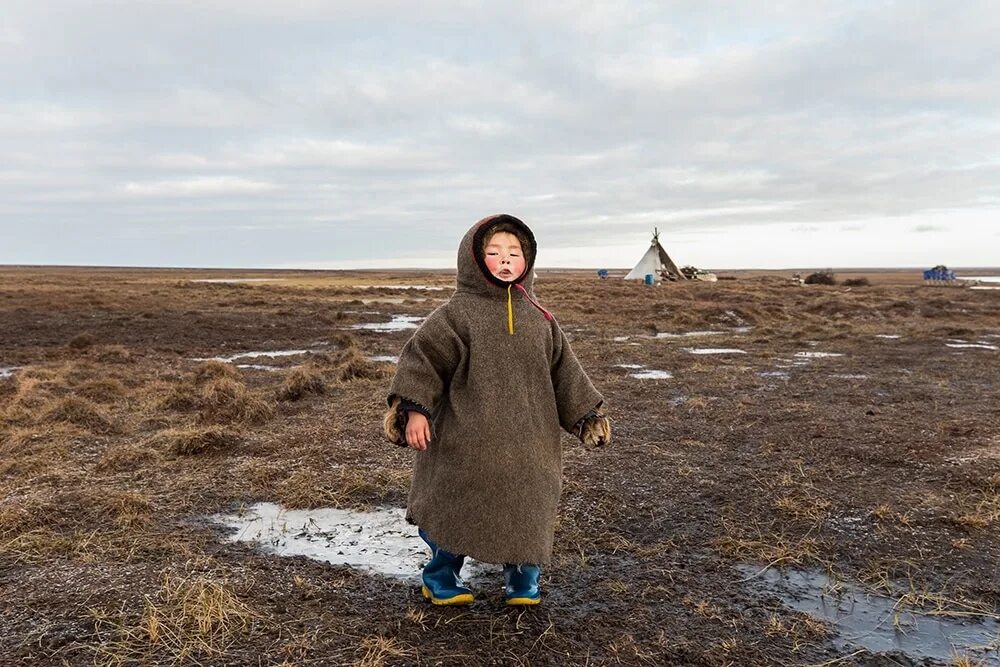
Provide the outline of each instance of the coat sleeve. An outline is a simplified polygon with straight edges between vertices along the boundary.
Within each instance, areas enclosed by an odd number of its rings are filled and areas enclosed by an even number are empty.
[[[602,395],[596,390],[577,359],[565,335],[557,323],[553,320],[553,350],[551,366],[552,383],[554,388],[560,424],[564,430],[572,433],[574,425],[589,412],[604,403]]]
[[[418,329],[402,348],[396,372],[389,389],[387,401],[390,405],[395,397],[414,403],[426,410],[427,414],[432,414],[447,388],[456,369],[465,352],[465,345],[452,323],[446,308],[442,307],[434,311]]]

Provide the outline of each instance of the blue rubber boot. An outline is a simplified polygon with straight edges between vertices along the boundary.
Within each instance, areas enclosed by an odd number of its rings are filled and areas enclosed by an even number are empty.
[[[505,564],[503,570],[505,585],[505,594],[508,605],[538,605],[541,601],[541,596],[539,584],[540,568],[533,564]]]
[[[470,589],[465,587],[459,575],[460,570],[464,562],[465,556],[453,554],[438,547],[421,528],[418,533],[431,549],[432,558],[425,566],[422,573],[422,595],[436,605],[465,605],[473,603],[474,597]]]

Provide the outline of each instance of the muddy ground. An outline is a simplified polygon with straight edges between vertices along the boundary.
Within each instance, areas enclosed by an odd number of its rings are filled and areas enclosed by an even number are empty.
[[[310,560],[264,555],[247,545],[226,542],[205,516],[266,500],[298,508],[403,506],[412,453],[381,441],[380,422],[392,365],[368,357],[397,354],[412,330],[389,332],[351,328],[401,315],[425,315],[450,294],[453,276],[443,272],[246,272],[0,268],[0,663],[5,665],[122,664],[602,665],[920,664],[911,657],[837,645],[835,628],[787,608],[738,566],[809,567],[936,613],[990,617],[1000,605],[1000,291],[922,286],[911,273],[879,274],[869,287],[794,286],[784,275],[733,274],[734,280],[644,287],[583,272],[540,272],[536,291],[571,336],[575,352],[608,402],[616,440],[609,449],[587,450],[565,435],[565,477],[554,563],[544,570],[544,604],[528,611],[505,608],[499,581],[467,609],[431,608],[411,583]],[[304,355],[215,362],[194,359],[273,350],[310,350]],[[282,279],[250,283],[192,282],[233,277]],[[958,652],[950,662],[969,665],[992,658]],[[641,370],[667,370],[668,379],[634,379]],[[447,288],[401,290],[378,286],[410,284]],[[743,351],[696,355],[704,347]]]

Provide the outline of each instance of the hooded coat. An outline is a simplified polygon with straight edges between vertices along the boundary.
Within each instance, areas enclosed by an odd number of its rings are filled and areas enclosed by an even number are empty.
[[[403,347],[388,398],[390,405],[395,397],[417,404],[431,417],[432,437],[427,449],[416,453],[406,519],[422,528],[442,549],[492,563],[548,563],[551,556],[562,472],[560,428],[568,430],[604,401],[581,367],[557,321],[533,299],[533,275],[537,248],[532,232],[522,221],[507,214],[483,218],[466,233],[459,248],[456,292],[449,301],[433,311]],[[503,222],[516,225],[529,242],[524,251],[526,270],[513,284],[500,281],[487,270],[481,246],[493,227]]]

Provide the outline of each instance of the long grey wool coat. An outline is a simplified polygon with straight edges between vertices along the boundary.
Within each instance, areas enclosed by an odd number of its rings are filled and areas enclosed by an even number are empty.
[[[449,551],[493,563],[548,563],[551,556],[562,470],[560,428],[568,430],[603,401],[578,362],[556,320],[534,301],[532,288],[536,248],[534,236],[525,224],[511,215],[485,217],[467,232],[458,251],[457,290],[449,301],[434,311],[403,347],[387,400],[399,397],[423,406],[431,415],[432,438],[426,450],[415,454],[415,468],[408,499],[407,520],[423,528],[434,542]],[[526,270],[510,290],[514,333],[510,333],[508,318],[508,284],[492,276],[484,264],[481,241],[501,221],[518,225],[530,244],[525,250]]]

